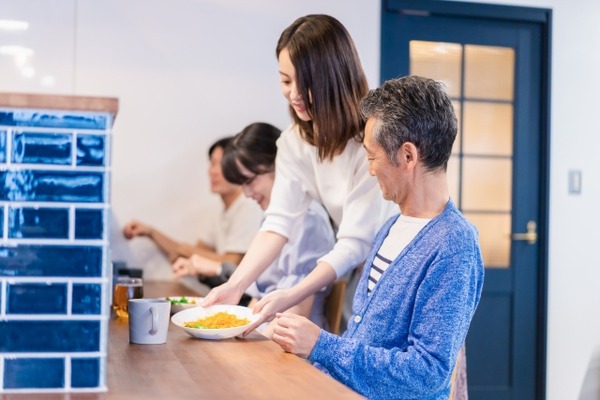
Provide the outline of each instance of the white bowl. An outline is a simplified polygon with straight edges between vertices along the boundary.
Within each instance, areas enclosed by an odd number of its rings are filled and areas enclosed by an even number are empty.
[[[200,302],[203,298],[202,297],[188,296],[167,296],[169,297],[162,298],[171,302],[171,315],[181,311],[195,307],[198,307]],[[182,298],[187,299],[188,303],[180,303]]]
[[[209,339],[214,340],[230,338],[238,335],[242,333],[253,323],[258,320],[259,315],[254,313],[251,308],[234,305],[214,305],[209,307],[196,307],[181,311],[175,314],[171,317],[171,321],[176,325],[184,330],[189,334],[194,337],[202,339]],[[234,315],[239,318],[245,318],[250,321],[247,325],[229,328],[219,329],[190,328],[184,326],[184,322],[192,322],[201,318],[204,318],[219,312],[226,312]]]

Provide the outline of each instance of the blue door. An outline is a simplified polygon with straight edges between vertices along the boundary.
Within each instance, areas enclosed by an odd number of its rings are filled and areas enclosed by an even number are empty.
[[[544,398],[547,264],[546,232],[548,203],[549,111],[549,10],[441,1],[405,1],[383,0],[382,8],[381,80],[409,74],[427,76],[444,82],[453,100],[459,120],[459,132],[448,168],[451,195],[462,211],[478,228],[486,270],[486,277],[481,301],[466,340],[469,394],[471,400],[520,399]]]

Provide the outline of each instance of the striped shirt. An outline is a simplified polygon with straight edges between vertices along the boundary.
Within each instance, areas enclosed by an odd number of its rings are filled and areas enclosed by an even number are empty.
[[[418,233],[431,219],[410,217],[401,214],[397,220],[391,228],[388,235],[377,252],[372,264],[369,272],[368,293],[372,293],[371,292],[383,274],[392,262],[414,238]]]

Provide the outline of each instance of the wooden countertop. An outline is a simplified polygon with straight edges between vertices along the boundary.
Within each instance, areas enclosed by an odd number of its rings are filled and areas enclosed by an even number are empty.
[[[248,339],[230,339],[219,341],[201,340],[193,338],[171,322],[166,345],[137,345],[129,343],[127,320],[113,319],[109,325],[109,337],[107,383],[108,393],[79,393],[32,395],[10,394],[0,395],[0,399],[86,400],[90,399],[122,400],[153,399],[283,399],[287,400],[302,399],[361,399],[361,396],[297,356],[284,352],[277,344],[257,333],[250,335]],[[144,294],[147,298],[195,294],[191,290],[175,282],[145,282]]]
[[[60,110],[71,110],[88,111],[107,112],[111,113],[116,117],[119,102],[117,98],[105,97],[79,96],[44,94],[14,93],[0,92],[0,107],[17,108],[30,108]]]

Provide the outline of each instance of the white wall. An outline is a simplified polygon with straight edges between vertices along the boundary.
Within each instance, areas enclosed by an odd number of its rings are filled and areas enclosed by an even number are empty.
[[[19,33],[0,32],[0,46],[20,42],[36,50],[26,61],[35,67],[34,77],[24,77],[12,56],[0,54],[0,91],[36,92],[119,97],[120,109],[114,129],[112,200],[116,217],[122,223],[134,217],[150,222],[181,239],[192,240],[202,221],[201,208],[216,199],[208,193],[206,150],[211,142],[224,135],[233,134],[252,121],[263,120],[284,128],[289,122],[285,103],[280,94],[274,48],[280,32],[296,17],[309,13],[329,13],[340,19],[354,37],[372,87],[379,80],[379,0],[253,0],[103,0],[0,0],[0,19],[30,20],[29,30]],[[552,153],[550,211],[548,366],[548,400],[577,399],[592,354],[600,345],[600,266],[594,251],[597,234],[591,229],[599,224],[595,205],[600,204],[599,173],[596,151],[600,146],[600,131],[594,118],[600,106],[597,95],[600,90],[600,54],[596,51],[600,30],[600,3],[595,0],[541,0],[517,1],[497,0],[484,2],[553,8],[552,87]],[[579,197],[567,194],[567,175],[570,168],[583,171],[583,191]],[[54,84],[46,87],[39,82],[45,76],[54,76]]]

